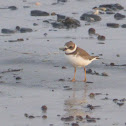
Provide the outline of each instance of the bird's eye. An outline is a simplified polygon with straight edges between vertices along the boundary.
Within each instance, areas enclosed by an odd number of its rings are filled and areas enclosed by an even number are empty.
[[[70,46],[69,49],[72,49],[74,47]]]

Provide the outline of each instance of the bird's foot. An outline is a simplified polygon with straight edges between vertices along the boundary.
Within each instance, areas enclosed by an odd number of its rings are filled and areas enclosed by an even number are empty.
[[[70,81],[72,82],[75,82],[76,80],[74,78]]]

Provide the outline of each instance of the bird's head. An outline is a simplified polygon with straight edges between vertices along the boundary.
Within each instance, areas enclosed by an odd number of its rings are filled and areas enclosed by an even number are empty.
[[[77,45],[71,41],[70,41],[66,43],[63,48],[58,48],[61,50],[66,52],[67,53],[71,53],[75,51],[77,47]]]

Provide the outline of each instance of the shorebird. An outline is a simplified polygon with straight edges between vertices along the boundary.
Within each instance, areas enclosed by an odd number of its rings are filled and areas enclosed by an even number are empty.
[[[91,56],[84,50],[78,47],[77,46],[76,44],[71,41],[70,41],[66,43],[63,48],[59,48],[60,50],[65,51],[65,55],[68,60],[70,63],[71,64],[73,65],[74,69],[74,76],[72,80],[72,82],[73,82],[77,81],[75,79],[76,71],[76,67],[83,67],[85,72],[85,79],[82,81],[86,82],[86,70],[85,66],[89,65],[91,62],[95,60],[100,59],[98,56]]]

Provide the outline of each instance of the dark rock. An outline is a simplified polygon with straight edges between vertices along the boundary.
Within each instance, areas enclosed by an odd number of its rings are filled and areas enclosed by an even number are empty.
[[[118,99],[113,99],[113,102],[117,103],[118,101]]]
[[[20,30],[18,30],[22,33],[30,32],[34,31],[30,28],[20,28]]]
[[[114,16],[114,17],[116,20],[120,20],[126,17],[126,16],[119,13],[116,13]]]
[[[17,7],[15,6],[9,6],[8,9],[13,10],[17,10]]]
[[[79,115],[77,115],[76,118],[76,120],[81,121],[83,120],[83,117]]]
[[[95,93],[90,93],[89,96],[90,98],[94,98],[95,97]]]
[[[103,41],[105,40],[105,36],[101,35],[98,35],[97,39]]]
[[[45,119],[48,117],[45,115],[43,115],[42,118]]]
[[[112,11],[106,11],[106,14],[116,14]]]
[[[115,66],[115,63],[110,63],[110,66]]]
[[[33,23],[33,26],[37,26],[38,24],[37,23]]]
[[[40,108],[44,111],[47,111],[47,107],[48,106],[44,105]]]
[[[119,24],[115,23],[107,23],[107,26],[113,28],[118,28],[119,26]]]
[[[53,12],[52,11],[51,16],[55,16],[56,14],[57,13]]]
[[[118,54],[115,56],[120,57],[120,55]]]
[[[2,30],[1,28],[1,33],[8,34],[12,34],[16,32],[15,30],[7,29],[3,28]]]
[[[29,117],[29,116],[26,112],[24,115],[25,117]]]
[[[91,35],[96,33],[96,32],[94,28],[90,28],[88,31],[88,34]]]
[[[49,16],[49,13],[48,13],[44,11],[36,10],[32,10],[31,12],[31,16]]]
[[[66,16],[58,14],[57,15],[57,21],[60,22],[64,21],[66,18]]]
[[[104,76],[108,76],[108,74],[104,72],[100,75]]]
[[[67,0],[57,0],[57,3],[62,2],[67,2]]]
[[[120,26],[123,28],[126,28],[126,24],[124,24]]]
[[[60,28],[58,29],[66,28],[63,23],[59,22],[55,22],[51,23],[54,28]]]
[[[63,79],[59,79],[59,81],[66,81]]]
[[[66,18],[63,22],[64,25],[68,28],[76,28],[80,26],[80,22],[78,20],[74,19],[67,17],[69,18]]]
[[[17,80],[23,79],[20,77],[16,77],[16,81]]]
[[[79,124],[77,123],[72,123],[71,126],[79,126]]]
[[[74,121],[74,117],[72,116],[68,116],[70,117],[62,117],[61,120],[64,121]]]
[[[87,73],[92,73],[92,70],[91,69],[87,69],[86,72]]]
[[[118,102],[117,105],[122,106],[125,104],[123,103]]]
[[[85,21],[92,22],[101,21],[101,17],[97,15],[93,14],[92,14],[85,13],[81,15],[80,19]]]
[[[98,6],[101,7],[108,8],[114,10],[114,11],[119,10],[125,9],[124,8],[124,7],[117,3],[115,4],[105,4]]]
[[[58,29],[64,28],[68,28],[66,29],[72,28],[76,28],[80,26],[80,22],[78,20],[71,18],[68,17],[64,19],[58,18],[57,20],[60,22],[55,22],[51,23],[54,28],[60,28]]]
[[[88,108],[92,110],[95,109],[94,106],[93,106],[89,104],[88,103],[87,108]]]
[[[31,115],[30,114],[28,118],[31,119],[35,118],[35,116]]]
[[[64,67],[63,65],[62,69],[66,69],[65,65]]]

